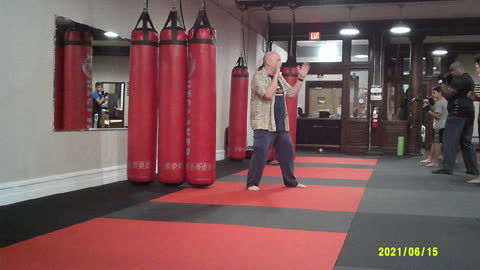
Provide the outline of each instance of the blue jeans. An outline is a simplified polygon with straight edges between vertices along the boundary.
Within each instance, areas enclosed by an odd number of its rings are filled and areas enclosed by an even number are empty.
[[[258,186],[261,180],[262,174],[267,161],[267,155],[272,145],[273,145],[278,156],[279,162],[283,177],[284,185],[288,187],[295,187],[298,183],[294,174],[294,156],[293,145],[288,131],[272,132],[261,129],[256,129],[254,132],[254,152],[250,161],[247,178],[247,187],[254,186]]]
[[[447,118],[443,136],[443,168],[449,172],[452,172],[454,167],[457,150],[459,145],[462,152],[466,168],[468,172],[478,175],[479,173],[477,164],[476,151],[475,147],[472,143],[472,138],[474,122],[474,119],[452,116],[448,116]]]

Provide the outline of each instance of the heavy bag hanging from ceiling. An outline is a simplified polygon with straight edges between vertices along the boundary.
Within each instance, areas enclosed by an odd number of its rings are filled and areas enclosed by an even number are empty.
[[[57,30],[55,38],[55,67],[54,90],[55,91],[54,98],[54,129],[57,131],[63,129],[63,120],[64,94],[64,32],[61,30]]]
[[[248,81],[249,75],[247,67],[243,57],[240,57],[232,71],[231,83],[230,106],[229,120],[228,137],[228,158],[234,160],[243,160],[246,156],[246,144],[247,122],[248,96]]]
[[[188,48],[188,65],[186,127],[186,181],[193,186],[208,186],[215,182],[216,130],[216,50],[215,46],[216,36],[216,31],[211,27],[206,13],[204,0],[194,25],[189,31],[188,36],[189,41]]]
[[[158,100],[159,124],[158,149],[158,178],[161,183],[178,184],[183,182],[185,178],[185,134],[186,118],[185,113],[186,105],[185,98],[186,100],[187,60],[187,38],[184,26],[182,28],[178,11],[174,8],[170,13],[166,23],[160,34],[159,57],[159,96]],[[170,22],[172,26],[168,26]]]
[[[86,130],[92,127],[92,100],[91,96],[92,88],[92,38],[89,30],[81,29],[78,26],[74,25],[65,32],[64,45],[64,87],[63,128],[66,130]]]
[[[128,139],[128,152],[127,175],[129,181],[136,182],[150,182],[154,177],[156,166],[155,159],[156,151],[156,91],[157,77],[158,35],[153,25],[149,15],[146,9],[144,9],[131,35],[130,64],[129,116]],[[141,21],[143,26],[138,27]]]
[[[286,97],[286,105],[288,114],[289,126],[289,131],[291,139],[293,144],[294,153],[296,148],[296,137],[297,119],[298,109],[297,111],[298,99],[298,95],[294,97]],[[289,84],[293,87],[296,83],[298,79],[298,71],[296,62],[294,57],[289,57],[288,60],[282,68],[281,72],[283,76],[287,82]]]
[[[272,50],[272,42],[270,39],[270,26],[271,22],[270,15],[271,11],[273,8],[273,3],[265,2],[261,6],[265,9],[266,15],[266,30],[264,44],[265,47],[262,49],[264,53],[269,52]],[[269,150],[267,156],[267,161],[270,162],[275,158],[275,153],[273,145],[272,145]],[[262,64],[258,69],[258,71],[262,70],[264,65]]]
[[[287,62],[283,66],[281,71],[283,76],[288,83],[293,87],[296,83],[298,79],[298,72],[297,65],[295,57],[293,53],[293,38],[295,19],[295,15],[294,10],[295,6],[290,6],[292,10],[291,38],[290,43],[289,56]],[[296,139],[297,119],[298,109],[297,111],[298,101],[298,95],[294,96],[296,97],[290,98],[291,97],[286,98],[286,102],[289,124],[289,131],[291,139],[293,146],[294,154],[296,149]]]

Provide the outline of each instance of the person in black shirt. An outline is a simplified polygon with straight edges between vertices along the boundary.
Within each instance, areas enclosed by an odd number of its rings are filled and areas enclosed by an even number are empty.
[[[477,56],[474,61],[475,63],[475,68],[476,74],[480,80],[480,56]],[[470,91],[472,92],[469,92],[469,96],[472,100],[476,101],[480,101],[480,100],[479,96],[478,98],[474,91]],[[470,183],[475,184],[480,184],[480,177],[478,177],[466,182]],[[478,133],[480,136],[480,113],[479,111],[478,123]]]
[[[460,145],[467,173],[473,175],[479,175],[475,147],[472,143],[473,128],[475,119],[474,115],[475,111],[473,102],[469,97],[469,92],[474,91],[474,82],[470,75],[466,73],[461,63],[456,60],[450,67],[453,78],[449,84],[443,83],[440,84],[442,93],[448,102],[448,114],[444,134],[444,144],[443,146],[444,156],[442,168],[432,172],[438,174],[452,174],[458,147]]]

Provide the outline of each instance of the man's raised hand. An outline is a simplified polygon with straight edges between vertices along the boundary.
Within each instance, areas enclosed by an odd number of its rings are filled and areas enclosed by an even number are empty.
[[[305,78],[308,74],[310,67],[310,63],[304,63],[300,66],[297,66],[298,73],[301,78]]]

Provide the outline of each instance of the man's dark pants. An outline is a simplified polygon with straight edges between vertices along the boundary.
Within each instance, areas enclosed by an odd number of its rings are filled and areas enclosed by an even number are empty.
[[[247,179],[247,188],[251,186],[258,186],[260,182],[267,159],[268,152],[272,145],[273,144],[279,160],[285,186],[290,187],[295,187],[298,183],[294,175],[294,161],[293,163],[294,156],[293,145],[288,131],[272,132],[262,129],[256,129],[254,132],[254,152],[250,161]]]
[[[475,146],[472,143],[473,128],[474,124],[474,119],[454,116],[448,116],[443,136],[443,169],[444,169],[451,173],[454,167],[458,145],[460,146],[465,164],[466,170],[472,174],[478,175],[479,173],[477,162]]]

